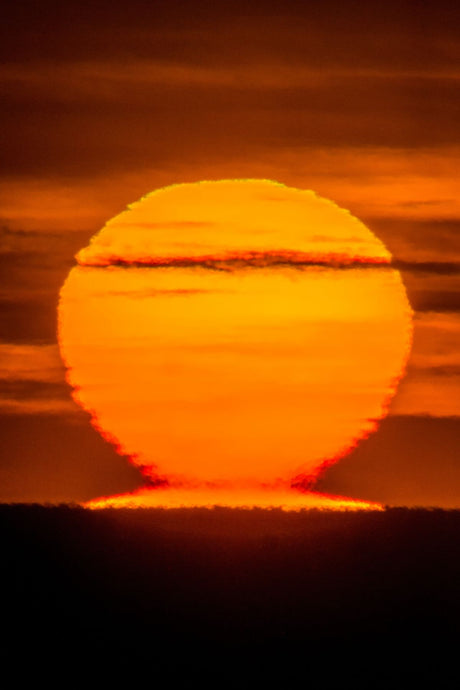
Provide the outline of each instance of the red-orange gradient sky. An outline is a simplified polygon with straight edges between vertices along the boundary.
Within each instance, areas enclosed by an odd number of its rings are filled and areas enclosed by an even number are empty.
[[[74,263],[74,256],[105,223],[148,192],[178,183],[241,178],[276,180],[296,189],[312,189],[360,219],[387,247],[402,278],[414,313],[414,339],[406,374],[379,429],[320,477],[316,490],[394,505],[460,506],[460,314],[459,90],[458,39],[460,12],[451,2],[425,3],[414,11],[413,2],[365,3],[326,1],[312,8],[303,3],[220,4],[173,2],[98,3],[97,7],[71,2],[60,5],[49,1],[7,5],[2,22],[0,79],[3,89],[0,177],[2,217],[0,236],[0,423],[3,453],[0,468],[0,501],[83,501],[102,495],[128,492],[142,486],[143,476],[91,427],[89,416],[72,400],[57,342],[57,307],[59,291]]]

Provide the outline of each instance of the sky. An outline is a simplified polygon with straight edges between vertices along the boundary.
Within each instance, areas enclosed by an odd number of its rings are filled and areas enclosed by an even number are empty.
[[[400,270],[414,314],[414,337],[406,374],[379,429],[326,472],[316,486],[321,491],[394,505],[460,507],[460,242],[459,47],[460,9],[447,0],[414,8],[412,2],[324,2],[311,7],[304,3],[156,3],[44,3],[9,4],[2,22],[0,79],[4,96],[1,116],[0,203],[0,422],[3,452],[0,468],[0,501],[80,501],[135,489],[143,483],[139,472],[91,427],[89,416],[72,400],[57,342],[57,307],[59,291],[75,261],[74,256],[109,219],[152,190],[178,183],[237,178],[269,178],[299,189],[311,189],[354,214],[387,246]]]

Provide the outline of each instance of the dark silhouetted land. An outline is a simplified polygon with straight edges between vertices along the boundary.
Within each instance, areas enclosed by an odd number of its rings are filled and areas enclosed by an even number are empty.
[[[214,687],[220,687],[223,679],[234,678],[235,687],[246,687],[237,678],[261,679],[270,676],[334,679],[336,683],[359,681],[362,687],[408,687],[412,681],[433,676],[441,688],[458,680],[456,649],[459,639],[460,601],[460,511],[390,509],[385,512],[332,513],[324,512],[284,513],[280,511],[213,509],[175,510],[120,510],[88,511],[76,507],[0,506],[2,569],[3,626],[8,633],[5,658],[19,660],[58,656],[74,666],[96,660],[110,668],[145,666],[191,677],[216,674]]]

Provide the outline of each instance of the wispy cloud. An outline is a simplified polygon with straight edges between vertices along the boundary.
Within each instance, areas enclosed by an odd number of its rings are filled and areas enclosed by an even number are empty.
[[[64,366],[60,357],[57,345],[22,345],[7,343],[0,343],[0,378],[9,380],[12,376],[33,381],[58,382],[62,380],[62,375],[64,371]]]
[[[277,251],[231,252],[218,255],[163,257],[142,256],[137,259],[127,259],[120,256],[110,255],[95,258],[91,260],[78,258],[77,262],[81,267],[96,268],[144,268],[148,269],[163,268],[198,268],[219,271],[234,271],[246,268],[266,268],[287,267],[301,269],[319,267],[338,269],[394,268],[403,271],[444,276],[453,276],[460,275],[460,261],[410,261],[398,259],[375,258],[366,256],[328,253],[324,254],[284,250]]]
[[[135,260],[112,255],[98,257],[93,260],[78,259],[78,264],[83,267],[94,268],[145,268],[149,269],[160,268],[195,268],[229,272],[249,268],[265,268],[288,267],[300,268],[321,267],[343,269],[389,267],[389,261],[385,258],[343,254],[319,254],[285,250],[273,251],[231,252],[215,255],[167,257],[157,257],[145,256]]]
[[[456,313],[460,313],[460,289],[455,290],[451,289],[431,288],[425,288],[415,289],[410,292],[410,300],[414,310],[421,312]]]
[[[400,415],[426,415],[436,417],[460,416],[460,319],[457,313],[442,313],[426,312],[416,314],[412,352],[406,376],[399,385],[398,391],[390,407],[390,413]]]
[[[65,369],[60,358],[57,345],[31,345],[7,343],[1,343],[0,348],[0,410],[4,413],[25,414],[74,412],[76,408],[70,396],[70,390],[64,379]]]
[[[64,381],[41,381],[30,379],[0,379],[0,395],[4,400],[22,402],[27,401],[50,400],[55,400],[61,398],[68,398],[68,394],[69,390]]]
[[[115,297],[124,297],[132,299],[141,299],[155,297],[181,297],[203,295],[219,293],[220,294],[228,294],[230,291],[207,289],[183,289],[180,288],[176,289],[151,289],[129,290],[122,290],[102,292],[94,292],[92,296]]]
[[[408,261],[395,259],[391,262],[394,267],[402,271],[408,271],[414,273],[422,273],[439,275],[444,276],[455,276],[460,275],[460,261]]]

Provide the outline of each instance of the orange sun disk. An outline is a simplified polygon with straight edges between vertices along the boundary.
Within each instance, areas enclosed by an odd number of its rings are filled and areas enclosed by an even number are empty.
[[[91,414],[92,424],[142,471],[150,485],[132,493],[89,501],[88,507],[161,507],[204,506],[352,509],[379,509],[379,504],[319,494],[309,490],[318,474],[376,428],[402,376],[410,347],[412,313],[399,272],[391,266],[391,254],[369,229],[349,213],[310,191],[294,189],[266,180],[227,180],[173,186],[151,193],[113,219],[77,254],[77,261],[61,290],[59,308],[59,342],[75,400]]]

